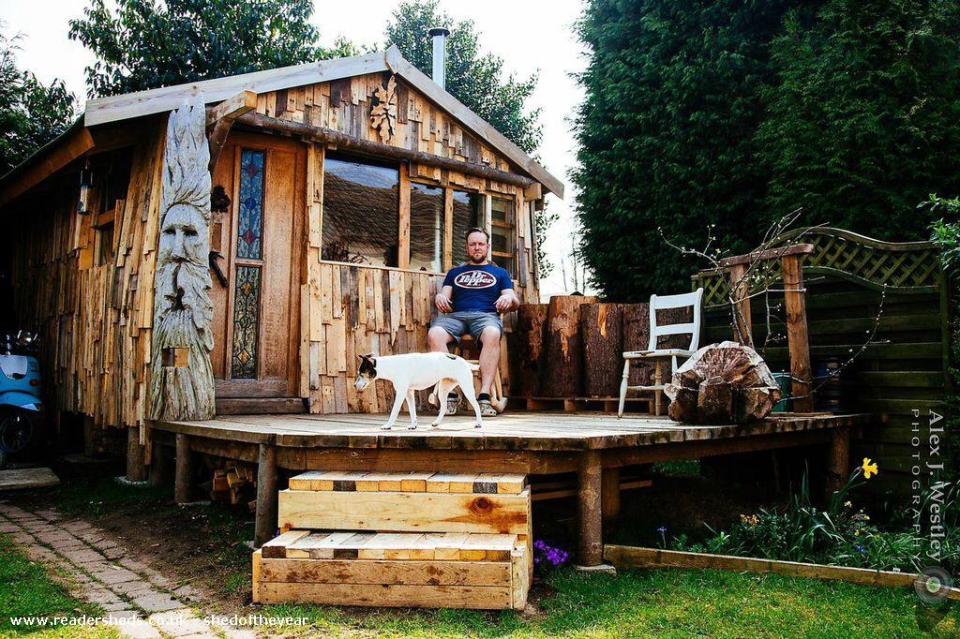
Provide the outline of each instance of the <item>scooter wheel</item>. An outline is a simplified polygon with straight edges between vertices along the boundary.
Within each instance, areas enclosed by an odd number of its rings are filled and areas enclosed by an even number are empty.
[[[33,441],[35,428],[33,420],[18,412],[4,416],[0,422],[0,451],[12,454],[19,453],[29,448]]]

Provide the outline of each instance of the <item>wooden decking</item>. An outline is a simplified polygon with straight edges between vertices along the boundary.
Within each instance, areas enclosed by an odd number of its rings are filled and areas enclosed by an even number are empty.
[[[619,418],[607,413],[524,413],[507,413],[485,420],[483,429],[475,429],[473,416],[460,414],[446,419],[438,428],[429,427],[429,418],[422,420],[416,430],[408,430],[409,422],[406,415],[401,415],[392,431],[384,431],[379,428],[386,420],[385,415],[371,414],[321,415],[256,415],[219,417],[210,421],[153,422],[154,429],[200,437],[237,442],[271,444],[282,447],[321,447],[377,449],[497,450],[570,451],[673,444],[765,435],[816,431],[866,424],[868,416],[863,414],[839,416],[820,414],[811,417],[787,415],[748,425],[694,426],[679,424],[665,417],[641,416]]]
[[[276,513],[280,471],[326,470],[331,471],[522,473],[536,475],[577,473],[580,533],[578,562],[594,566],[602,561],[602,515],[615,514],[619,507],[620,468],[673,459],[697,458],[799,446],[824,445],[833,484],[849,473],[849,443],[851,431],[874,424],[870,415],[784,414],[750,425],[693,426],[678,424],[664,417],[631,416],[620,419],[608,413],[562,413],[511,412],[486,420],[482,429],[474,428],[474,416],[461,414],[447,419],[438,429],[428,426],[433,415],[424,415],[418,430],[407,430],[407,415],[402,415],[393,431],[381,431],[386,415],[359,414],[226,416],[204,422],[150,422],[150,441],[155,445],[176,445],[176,499],[189,501],[192,451],[258,464],[256,541],[268,541],[277,525]]]

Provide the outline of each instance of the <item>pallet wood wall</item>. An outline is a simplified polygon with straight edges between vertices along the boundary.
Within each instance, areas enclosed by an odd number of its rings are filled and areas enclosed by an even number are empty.
[[[391,384],[381,382],[361,393],[356,392],[353,383],[357,368],[358,355],[372,352],[379,356],[427,350],[426,336],[430,320],[435,314],[432,299],[442,282],[442,276],[437,274],[316,262],[312,264],[310,283],[304,287],[302,299],[309,331],[303,331],[302,354],[301,396],[310,398],[311,413],[386,412],[392,407],[393,393]]]
[[[935,246],[925,242],[894,246],[826,228],[823,234],[810,237],[818,250],[803,263],[811,356],[818,408],[843,412],[868,412],[877,415],[884,426],[865,430],[864,438],[854,442],[851,457],[857,463],[865,456],[877,461],[882,471],[871,483],[872,487],[907,490],[918,449],[912,443],[915,410],[920,412],[925,443],[929,410],[942,414],[946,386],[948,306]],[[771,293],[768,304],[763,296],[752,298],[753,340],[773,371],[789,370],[782,294]],[[722,305],[707,306],[704,316],[705,329],[701,345],[732,338],[731,312]],[[822,384],[825,366],[845,363],[855,356],[838,379]],[[706,303],[720,299],[724,292],[716,289]],[[875,329],[870,345],[860,351]]]
[[[130,181],[125,200],[118,201],[113,233],[114,259],[99,264],[100,243],[108,236],[94,228],[98,210],[84,216],[76,215],[78,186],[63,181],[26,199],[11,218],[12,279],[16,283],[14,303],[21,326],[39,330],[43,339],[41,361],[49,409],[86,414],[98,425],[131,426],[141,425],[148,402],[153,308],[153,288],[159,213],[162,163],[166,122],[150,122],[134,148]]]
[[[370,142],[382,142],[378,132],[373,126],[370,115],[375,93],[378,88],[385,87],[391,77],[389,73],[375,73],[324,83],[259,94],[256,111],[264,115],[330,129]],[[506,171],[511,171],[508,161],[456,122],[452,117],[430,102],[401,79],[397,78],[396,96],[397,116],[393,137],[386,141],[389,145],[487,166]]]
[[[437,313],[433,301],[443,282],[443,275],[424,271],[358,266],[321,260],[323,212],[323,182],[325,150],[321,144],[309,144],[307,156],[306,247],[305,254],[306,283],[301,286],[300,396],[308,399],[311,413],[386,412],[392,408],[393,388],[385,382],[377,382],[376,390],[358,394],[353,387],[359,354],[388,355],[427,350],[426,336],[431,318]],[[521,301],[538,299],[537,281],[531,275],[535,266],[533,251],[523,246],[532,244],[532,203],[524,202],[522,189],[444,170],[438,170],[437,184],[444,186],[466,186],[482,194],[512,195],[517,203],[515,220],[519,255],[515,288]],[[508,351],[505,340],[501,355],[501,372],[505,384],[509,386]],[[414,166],[409,169],[422,182],[431,182],[422,175],[433,168]],[[505,331],[511,332],[516,313],[504,317]],[[455,238],[447,238],[446,254]]]
[[[375,73],[257,95],[256,111],[262,115],[333,130],[369,142],[383,142],[369,115],[376,90],[387,85],[391,75],[387,73]],[[398,77],[396,83],[397,118],[393,135],[386,143],[393,146],[507,171],[512,171],[509,162]],[[523,302],[538,302],[538,281],[534,232],[534,209],[539,198],[539,189],[528,198],[523,189],[513,185],[424,164],[410,163],[406,176],[411,181],[445,187],[459,188],[514,199],[515,235],[517,257],[516,289]],[[312,143],[308,160],[308,212],[310,223],[308,236],[310,247],[320,250],[322,229],[322,184],[324,148]],[[462,242],[462,238],[447,237],[445,241],[447,250],[450,242]]]

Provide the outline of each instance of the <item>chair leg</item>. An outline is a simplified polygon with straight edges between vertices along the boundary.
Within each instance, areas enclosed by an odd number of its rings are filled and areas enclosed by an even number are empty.
[[[493,407],[500,413],[504,412],[507,404],[507,398],[504,396],[501,377],[500,373],[498,368],[491,391],[491,398]]]
[[[624,411],[626,394],[627,392],[628,381],[630,370],[630,359],[625,359],[623,374],[620,390],[618,413],[618,418],[622,418]]]
[[[661,360],[656,360],[655,365],[655,385],[660,386],[662,383],[662,371],[661,367],[662,365]],[[661,395],[662,391],[658,389],[654,391],[655,395],[655,416],[661,416]]]

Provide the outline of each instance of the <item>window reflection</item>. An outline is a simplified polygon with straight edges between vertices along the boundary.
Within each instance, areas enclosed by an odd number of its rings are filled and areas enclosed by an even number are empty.
[[[491,241],[492,259],[510,273],[511,277],[516,277],[516,259],[514,241],[514,218],[513,201],[494,197],[491,202]]]
[[[373,165],[356,161],[326,157],[324,164],[324,185],[322,259],[382,266],[397,266],[398,238],[398,197],[399,177],[397,169]]]
[[[453,264],[457,265],[468,260],[465,247],[466,241],[465,234],[471,227],[483,227],[483,209],[482,205],[483,199],[479,194],[460,191],[453,191]]]
[[[411,183],[410,215],[410,269],[440,272],[442,268],[441,258],[443,239],[443,188]]]

